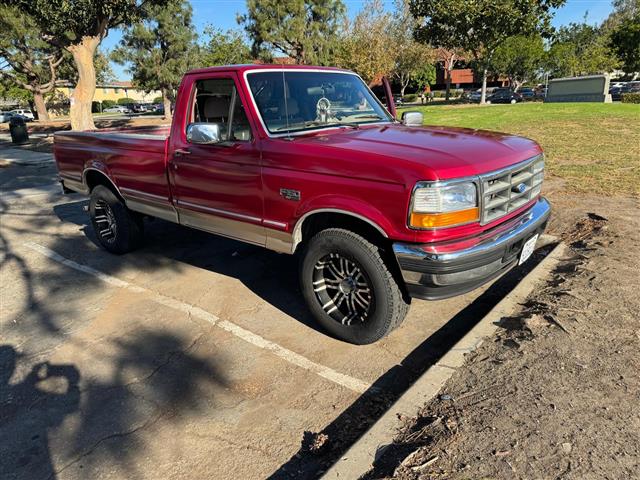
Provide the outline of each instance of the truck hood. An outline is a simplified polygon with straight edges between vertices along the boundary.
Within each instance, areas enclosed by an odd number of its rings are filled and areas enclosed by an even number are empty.
[[[399,124],[387,125],[364,126],[359,129],[343,129],[324,132],[313,135],[297,137],[296,143],[321,144],[327,148],[345,151],[356,156],[365,155],[369,160],[377,159],[387,166],[389,160],[412,167],[426,180],[434,180],[456,178],[476,175],[504,168],[537,155],[541,150],[537,143],[527,138],[497,132],[451,127],[409,127]]]

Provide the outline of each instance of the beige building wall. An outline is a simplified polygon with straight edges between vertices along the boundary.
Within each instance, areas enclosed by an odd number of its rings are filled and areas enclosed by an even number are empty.
[[[136,89],[130,86],[116,85],[97,85],[93,100],[100,102],[107,100],[116,101],[121,98],[128,98],[137,103],[148,103],[152,102],[154,98],[162,96],[160,91],[152,91],[147,93],[142,90]],[[73,92],[73,88],[67,87],[59,87],[55,91],[68,99]]]

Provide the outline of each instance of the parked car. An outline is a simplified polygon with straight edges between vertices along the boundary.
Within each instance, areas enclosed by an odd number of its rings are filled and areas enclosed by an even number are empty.
[[[623,95],[627,93],[640,93],[640,82],[628,82],[621,87],[617,88],[610,88],[609,92],[611,95],[613,101],[620,101]]]
[[[333,335],[351,343],[366,344],[384,337],[403,321],[412,298],[435,300],[469,292],[528,260],[551,212],[548,202],[540,196],[544,167],[543,151],[534,141],[509,134],[442,127],[423,127],[420,112],[405,112],[397,122],[357,74],[338,68],[271,65],[241,65],[197,69],[186,74],[179,86],[172,127],[81,132],[56,132],[54,153],[63,188],[89,194],[89,216],[99,242],[108,251],[121,255],[143,244],[144,216],[159,218],[300,257],[299,278],[304,299],[316,320]]]
[[[612,101],[620,101],[622,97],[622,94],[626,92],[628,87],[624,86],[620,86],[622,87],[612,87],[609,89],[609,93],[611,96]]]
[[[403,104],[404,102],[402,95],[398,95],[400,94],[396,95],[393,95],[394,102],[396,106],[399,106]]]
[[[147,110],[145,106],[141,104],[132,104],[127,107],[133,112],[136,113],[143,113]]]
[[[34,115],[30,110],[26,109],[15,109],[8,112],[14,115],[19,115],[23,117],[29,121],[33,121],[34,119]]]
[[[518,93],[522,96],[524,100],[530,100],[535,98],[536,94],[535,90],[533,88],[527,87],[523,87],[518,90]]]
[[[112,106],[114,107],[110,107],[103,110],[104,113],[117,113],[126,114],[131,113],[131,109],[130,111],[127,107],[121,106]]]
[[[518,103],[523,101],[523,97],[520,93],[509,90],[500,89],[487,98],[487,103],[498,104],[506,103],[509,104],[513,104]]]
[[[10,112],[1,112],[0,110],[0,123],[4,123],[9,122],[9,121],[14,114]]]
[[[481,98],[481,89],[476,89],[478,90],[471,91],[467,93],[466,97],[468,101],[478,103],[476,102],[480,102]]]

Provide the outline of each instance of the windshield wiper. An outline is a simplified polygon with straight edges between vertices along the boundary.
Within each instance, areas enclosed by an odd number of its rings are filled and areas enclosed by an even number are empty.
[[[359,124],[354,122],[343,122],[345,123],[337,122],[327,123],[313,120],[315,121],[309,121],[302,124],[302,127],[293,127],[292,125],[279,127],[273,131],[284,131],[288,130],[295,131],[299,131],[308,127],[320,126],[323,127],[340,127],[342,126],[355,128],[359,128]],[[298,123],[294,125],[299,125]]]
[[[360,114],[362,115],[357,115],[352,118],[354,118],[358,119],[371,118],[381,120],[383,120],[383,118],[376,114]]]

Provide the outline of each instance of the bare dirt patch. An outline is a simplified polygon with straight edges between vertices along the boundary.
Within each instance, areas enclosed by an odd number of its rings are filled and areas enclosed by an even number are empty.
[[[465,366],[454,375],[437,398],[425,406],[414,418],[406,419],[393,444],[381,457],[366,478],[431,479],[505,478],[624,479],[640,478],[640,414],[637,408],[640,400],[640,279],[640,222],[637,218],[638,201],[633,199],[583,198],[577,206],[567,199],[558,198],[555,203],[557,215],[552,230],[569,245],[566,256],[546,284],[528,298],[517,316],[502,319],[498,335],[469,357]]]

